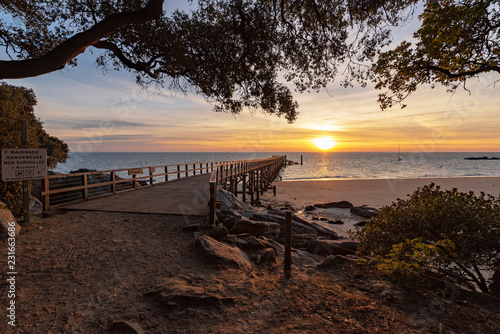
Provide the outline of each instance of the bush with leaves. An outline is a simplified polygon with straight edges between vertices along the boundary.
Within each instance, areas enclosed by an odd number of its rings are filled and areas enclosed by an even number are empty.
[[[5,148],[17,148],[21,147],[21,120],[26,120],[28,127],[28,142],[30,147],[47,149],[47,161],[48,167],[55,167],[57,163],[66,161],[69,151],[68,145],[59,139],[48,134],[43,128],[42,123],[34,114],[34,107],[37,102],[33,90],[22,87],[17,87],[3,83],[0,86],[0,149]],[[0,181],[0,201],[4,202],[12,211],[14,215],[19,215],[23,213],[22,202],[22,191],[21,182],[6,182]]]
[[[495,269],[495,264],[500,258],[500,199],[483,193],[476,197],[473,192],[466,193],[460,192],[455,189],[443,191],[437,186],[431,184],[418,189],[405,200],[399,199],[391,205],[382,208],[378,216],[371,219],[366,226],[355,231],[355,236],[359,241],[359,251],[377,260],[378,267],[392,274],[407,276],[428,271],[441,274],[455,281],[484,292],[489,292],[488,284]]]

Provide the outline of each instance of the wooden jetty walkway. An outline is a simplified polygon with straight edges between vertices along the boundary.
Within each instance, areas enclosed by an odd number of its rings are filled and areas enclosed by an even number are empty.
[[[244,201],[248,198],[252,204],[259,195],[269,188],[284,164],[286,156],[275,156],[267,159],[210,162],[182,164],[103,171],[85,171],[77,173],[51,175],[44,180],[44,188],[42,192],[44,211],[60,208],[75,210],[86,210],[139,213],[173,214],[184,215],[207,216],[212,225],[215,221],[215,210],[217,203],[217,190],[223,188],[238,196]]]
[[[64,209],[79,210],[102,211],[136,213],[167,214],[198,216],[205,216],[208,214],[209,186],[210,174],[206,174],[177,181],[159,184],[152,187],[140,188],[135,191],[127,192],[114,196],[109,196],[102,198],[80,202],[63,206]]]

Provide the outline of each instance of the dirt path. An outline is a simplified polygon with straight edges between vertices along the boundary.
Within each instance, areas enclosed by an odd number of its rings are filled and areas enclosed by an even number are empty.
[[[256,267],[248,272],[219,268],[205,261],[192,246],[194,232],[182,232],[182,226],[205,223],[204,218],[164,215],[77,211],[56,214],[23,227],[16,246],[17,268],[17,327],[12,330],[3,316],[0,322],[0,333],[286,333],[495,333],[499,329],[500,315],[470,306],[459,306],[442,302],[431,304],[428,296],[423,296],[418,292],[402,292],[354,267],[341,267],[325,271],[295,269],[293,279],[284,283],[280,264],[264,267]],[[197,305],[163,304],[150,295],[162,284],[170,279],[179,279],[206,290],[231,297],[231,303],[201,304]],[[2,309],[7,303],[7,282],[2,279],[0,301]],[[124,323],[138,328],[134,331],[117,325]],[[1,256],[0,267],[6,269],[6,256]],[[6,244],[4,239],[0,244],[4,253]],[[462,324],[464,317],[469,319]]]

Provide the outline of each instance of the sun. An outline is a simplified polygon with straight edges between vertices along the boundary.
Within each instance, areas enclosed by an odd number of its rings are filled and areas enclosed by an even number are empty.
[[[330,137],[319,137],[313,140],[312,140],[315,146],[320,149],[323,150],[327,150],[332,148],[338,144]]]

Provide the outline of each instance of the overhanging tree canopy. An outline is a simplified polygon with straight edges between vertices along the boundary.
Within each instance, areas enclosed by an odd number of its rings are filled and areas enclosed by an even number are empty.
[[[183,90],[191,89],[215,103],[215,109],[238,113],[243,107],[260,108],[266,112],[283,116],[291,123],[297,116],[297,105],[289,88],[278,80],[281,75],[299,91],[316,90],[326,85],[338,73],[340,64],[347,65],[348,76],[358,73],[358,64],[374,58],[376,51],[390,41],[389,28],[407,17],[407,11],[417,0],[382,1],[368,0],[334,0],[328,1],[298,0],[198,0],[196,9],[189,13],[177,11],[168,16],[162,10],[163,0],[100,1],[57,0],[41,1],[0,0],[0,9],[3,15],[0,24],[0,43],[12,58],[0,62],[0,79],[32,77],[55,71],[69,65],[76,65],[76,57],[90,47],[105,50],[97,57],[98,64],[124,68],[134,72],[138,83],[145,85],[153,83],[159,86]]]
[[[479,1],[473,0],[450,1],[446,0],[426,1],[424,10],[420,17],[422,23],[421,27],[413,36],[416,42],[405,41],[392,50],[382,53],[372,68],[375,74],[374,79],[379,89],[387,89],[379,97],[379,101],[383,109],[398,104],[405,106],[402,102],[422,84],[443,84],[449,92],[453,92],[461,86],[467,89],[466,84],[467,80],[489,72],[500,73],[500,1],[496,0]]]

